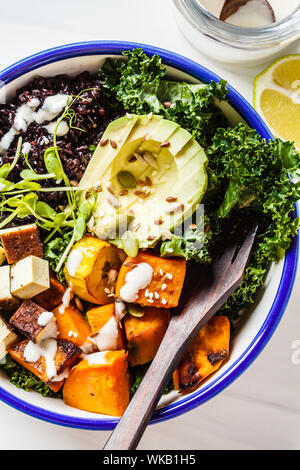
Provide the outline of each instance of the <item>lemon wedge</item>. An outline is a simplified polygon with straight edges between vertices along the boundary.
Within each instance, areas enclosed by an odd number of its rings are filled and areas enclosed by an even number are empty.
[[[298,151],[300,151],[300,53],[283,57],[273,63],[254,79],[254,107],[267,123],[274,136],[280,137],[282,140],[294,141]]]

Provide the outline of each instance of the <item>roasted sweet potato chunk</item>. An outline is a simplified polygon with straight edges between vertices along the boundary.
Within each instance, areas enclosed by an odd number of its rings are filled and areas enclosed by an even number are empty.
[[[40,306],[46,310],[51,312],[55,308],[62,303],[62,299],[66,289],[57,279],[55,273],[50,271],[50,288],[37,295],[31,299],[33,301]]]
[[[25,300],[11,318],[9,323],[18,330],[25,336],[36,343],[47,338],[56,338],[57,331],[55,318],[52,312],[45,312],[45,310],[30,300]]]
[[[230,329],[230,324],[227,316],[215,316],[203,327],[186,352],[173,378],[176,382],[177,386],[182,389],[188,389],[196,387],[205,379],[219,368],[222,363],[227,357],[229,353]]]
[[[8,351],[12,358],[17,362],[37,376],[51,388],[56,393],[62,386],[64,382],[64,379],[57,381],[49,380],[46,371],[46,362],[44,357],[42,356],[35,362],[28,362],[25,360],[24,353],[25,348],[29,341],[28,339],[12,346]],[[70,341],[62,340],[57,340],[57,351],[54,360],[57,374],[60,374],[67,369],[71,368],[81,353],[81,350]]]
[[[43,256],[43,246],[40,237],[38,228],[36,224],[32,224],[28,225],[1,230],[0,234],[4,250],[6,255],[7,261],[10,264],[15,263],[31,255],[42,258]]]
[[[53,312],[55,316],[57,324],[58,330],[58,339],[64,339],[69,340],[78,346],[80,346],[86,342],[88,337],[91,333],[90,327],[88,323],[81,313],[72,301],[69,306],[64,308],[63,311],[65,313],[60,313],[60,307],[57,307]]]
[[[63,390],[63,397],[66,404],[73,407],[92,412],[98,413],[102,413],[114,416],[121,416],[124,412],[129,402],[129,380],[127,372],[127,353],[124,350],[120,351],[105,351],[92,354],[88,356],[72,369],[65,383]]]
[[[87,317],[93,334],[97,333],[102,331],[106,337],[103,339],[108,346],[110,344],[109,350],[120,350],[125,349],[124,335],[121,329],[115,316],[115,304],[113,303],[90,309],[87,313]],[[101,337],[95,337],[101,349]],[[107,333],[102,329],[106,327]],[[111,322],[115,322],[112,325]]]
[[[72,287],[72,291],[81,299],[96,304],[106,304],[111,302],[113,296],[115,280],[117,276],[118,271],[125,256],[122,251],[107,242],[92,236],[87,235],[75,244],[69,255],[64,271],[68,285]]]
[[[183,285],[186,271],[186,260],[175,258],[162,258],[152,253],[140,251],[136,258],[126,258],[120,270],[116,286],[116,296],[124,300],[129,301],[124,296],[124,286],[126,283],[126,275],[140,263],[147,263],[152,267],[153,271],[152,279],[147,287],[138,291],[137,297],[133,302],[145,306],[151,306],[159,308],[168,308],[177,307]]]
[[[128,345],[128,359],[131,366],[141,365],[149,362],[154,358],[168,326],[170,315],[168,309],[161,309],[150,307],[144,307],[144,317],[135,317],[128,315],[123,319],[124,327]]]

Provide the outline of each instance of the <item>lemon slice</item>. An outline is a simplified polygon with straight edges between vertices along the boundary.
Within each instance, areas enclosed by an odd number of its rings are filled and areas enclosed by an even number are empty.
[[[274,135],[284,140],[294,141],[298,151],[300,151],[300,53],[283,57],[273,63],[254,79],[254,107],[266,122]]]

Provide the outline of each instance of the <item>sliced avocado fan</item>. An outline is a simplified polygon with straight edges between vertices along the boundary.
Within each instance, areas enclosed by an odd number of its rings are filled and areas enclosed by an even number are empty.
[[[156,115],[140,116],[129,114],[110,123],[96,149],[80,183],[82,189],[81,197],[85,197],[86,192],[97,186],[99,190],[93,216],[94,224],[92,232],[101,239],[107,239],[122,247],[120,240],[123,232],[129,230],[134,233],[140,248],[146,248],[154,245],[164,233],[169,233],[175,227],[191,216],[200,202],[207,188],[207,176],[206,167],[208,162],[205,152],[188,131],[173,122]]]

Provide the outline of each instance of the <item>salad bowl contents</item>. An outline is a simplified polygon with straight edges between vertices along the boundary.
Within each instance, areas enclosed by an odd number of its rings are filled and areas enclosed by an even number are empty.
[[[245,307],[254,303],[266,281],[270,266],[283,258],[297,232],[298,222],[293,215],[294,204],[299,198],[299,187],[289,179],[299,169],[299,155],[291,142],[267,141],[243,122],[232,122],[225,111],[228,92],[226,82],[195,83],[171,79],[160,57],[137,48],[123,53],[125,57],[107,58],[99,67],[98,74],[83,72],[78,75],[37,76],[17,91],[9,103],[0,105],[0,185],[1,207],[0,230],[0,355],[2,375],[23,390],[34,390],[47,397],[63,399],[65,404],[78,410],[117,417],[122,415],[154,357],[168,327],[173,308],[178,306],[185,280],[194,262],[202,264],[205,272],[233,237],[246,233],[253,221],[259,221],[259,227],[243,282],[220,310],[199,333],[190,345],[165,391],[170,400],[177,400],[183,391],[193,393],[222,366],[234,348],[231,336]]]

